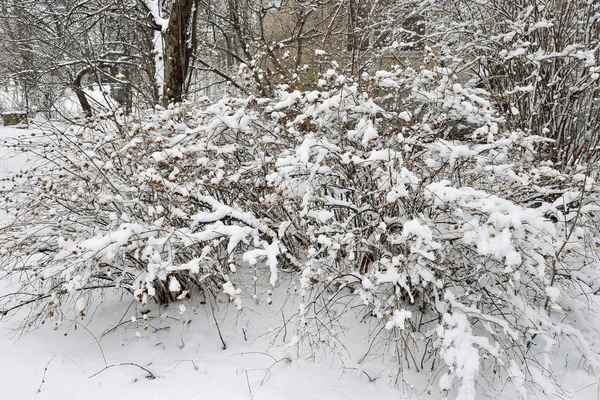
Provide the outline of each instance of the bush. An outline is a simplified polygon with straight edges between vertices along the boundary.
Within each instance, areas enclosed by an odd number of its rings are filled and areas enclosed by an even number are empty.
[[[478,85],[489,91],[498,108],[504,112],[510,125],[534,135],[555,139],[545,150],[547,158],[571,166],[598,159],[600,103],[598,99],[600,92],[598,59],[600,55],[600,8],[597,2],[582,0],[558,1],[527,0],[512,4],[499,0],[492,0],[484,2],[439,2],[430,12],[438,17],[432,21],[432,45],[447,55],[449,59],[462,61],[461,73],[473,76]]]
[[[600,362],[592,344],[599,333],[592,322],[598,262],[596,170],[591,164],[559,169],[539,157],[538,149],[550,139],[507,129],[506,119],[494,109],[488,93],[459,80],[450,68],[440,66],[430,53],[429,69],[381,71],[355,81],[332,68],[323,75],[315,91],[300,92],[281,85],[277,99],[233,98],[162,108],[140,122],[117,115],[46,130],[42,136],[22,138],[11,145],[17,150],[35,155],[35,167],[15,177],[3,195],[13,222],[1,232],[4,273],[21,283],[21,289],[4,299],[4,315],[26,305],[33,307],[25,324],[32,327],[47,320],[57,323],[71,310],[83,316],[108,288],[130,293],[146,311],[153,300],[160,304],[189,297],[226,295],[241,310],[247,279],[268,279],[270,287],[277,284],[282,274],[291,274],[296,283],[289,296],[299,296],[293,344],[314,352],[321,347],[338,349],[340,332],[351,314],[357,321],[372,320],[381,326],[371,334],[369,349],[393,345],[407,357],[395,356],[398,368],[430,369],[441,373],[440,390],[456,388],[460,399],[473,399],[480,373],[493,380],[492,370],[502,369],[520,392],[545,389],[540,384],[550,373],[550,351],[564,338],[574,339],[588,367],[598,369]],[[538,344],[544,351],[529,351]]]

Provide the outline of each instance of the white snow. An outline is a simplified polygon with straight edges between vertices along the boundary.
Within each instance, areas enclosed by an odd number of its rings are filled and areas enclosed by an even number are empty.
[[[338,400],[357,400],[367,398],[390,399],[409,399],[399,390],[386,385],[387,378],[370,383],[365,375],[354,369],[340,375],[341,366],[309,361],[295,355],[300,336],[288,335],[284,347],[270,347],[263,334],[268,331],[268,323],[282,317],[278,310],[271,313],[265,310],[262,324],[248,323],[248,317],[243,315],[218,316],[218,322],[228,349],[223,350],[209,305],[197,310],[197,317],[190,308],[175,304],[164,311],[163,318],[150,317],[146,331],[144,318],[133,319],[123,313],[126,307],[113,296],[109,296],[108,301],[95,311],[93,323],[83,320],[78,321],[76,330],[74,323],[64,323],[55,331],[51,325],[42,325],[40,329],[22,336],[14,336],[15,321],[0,321],[0,334],[2,399],[14,400],[77,400],[195,398],[200,392],[203,399],[217,400],[280,399],[303,400],[312,399],[317,392],[320,398]],[[148,379],[145,371],[131,364],[136,364],[152,372],[156,379]],[[117,327],[115,331],[103,335],[107,327]],[[2,286],[0,293],[6,293],[9,288]],[[217,304],[218,309],[223,309],[227,304]],[[111,368],[105,370],[104,358]]]
[[[388,331],[396,327],[401,330],[405,330],[405,323],[406,319],[412,318],[412,312],[405,310],[395,310],[391,319],[387,322],[385,327]]]

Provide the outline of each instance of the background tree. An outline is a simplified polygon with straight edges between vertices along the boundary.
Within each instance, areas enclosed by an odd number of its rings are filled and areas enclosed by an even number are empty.
[[[134,88],[139,101],[152,102],[152,96],[148,89],[148,79],[144,76],[148,70],[149,40],[148,29],[138,29],[144,25],[140,21],[141,9],[136,2],[123,2],[107,3],[101,0],[83,2],[69,1],[38,1],[33,4],[7,0],[1,2],[3,23],[8,34],[2,44],[2,51],[6,56],[3,70],[5,80],[20,81],[24,79],[47,99],[52,97],[52,93],[68,88],[76,94],[83,112],[91,116],[93,106],[103,108],[100,103],[86,94],[84,87],[93,81],[97,84],[118,83],[129,92]],[[122,100],[132,102],[127,94]]]
[[[163,93],[163,104],[165,105],[171,102],[182,102],[186,89],[186,82],[188,78],[188,72],[191,58],[196,48],[196,28],[199,0],[179,0],[171,2],[167,18],[162,18],[161,6],[155,0],[146,0],[144,3],[150,14],[153,23],[156,30],[162,32],[162,39],[164,43],[156,43],[155,51],[159,54],[164,52],[164,60],[160,63],[164,66],[163,76],[160,80],[164,83]],[[168,3],[162,7],[167,7]]]

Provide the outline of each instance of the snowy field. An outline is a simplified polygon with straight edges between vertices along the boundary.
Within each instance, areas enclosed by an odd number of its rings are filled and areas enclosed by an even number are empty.
[[[229,316],[219,323],[228,349],[223,350],[212,316],[206,315],[203,310],[190,319],[170,317],[151,322],[148,331],[140,330],[141,337],[136,337],[136,325],[124,316],[124,303],[110,302],[94,314],[94,322],[90,325],[62,327],[56,332],[49,325],[21,337],[14,337],[10,322],[0,324],[2,361],[0,365],[3,399],[162,399],[167,398],[236,399],[362,399],[366,398],[389,399],[409,398],[382,382],[368,383],[367,379],[354,372],[342,375],[338,366],[285,358],[285,350],[277,347],[268,349],[269,342],[256,336],[263,328],[243,323],[244,317]],[[104,326],[119,326],[115,331],[103,335]],[[154,378],[139,367],[144,367],[153,374]],[[244,340],[243,327],[248,340]]]
[[[454,394],[445,397],[437,388],[437,377],[426,372],[416,373],[408,371],[400,376],[391,374],[384,363],[374,358],[357,369],[358,361],[368,346],[364,332],[354,332],[342,337],[349,351],[345,363],[333,354],[322,354],[312,358],[298,354],[296,346],[288,346],[293,336],[282,327],[284,316],[294,312],[289,305],[276,303],[279,297],[275,293],[273,306],[248,306],[242,314],[225,303],[213,305],[219,310],[213,315],[210,304],[197,304],[196,312],[188,302],[186,311],[176,304],[149,319],[145,330],[143,319],[129,298],[120,299],[108,296],[101,306],[82,321],[66,323],[55,329],[49,324],[23,335],[18,328],[19,317],[0,322],[0,400],[50,399],[73,400],[94,399],[171,399],[187,398],[211,400],[224,399],[288,400],[429,399],[455,398]],[[558,378],[565,382],[566,393],[547,398],[599,399],[597,379],[581,371],[574,371],[579,359],[569,356],[568,349],[560,349],[557,359],[563,360],[564,374]],[[3,174],[19,171],[29,162],[24,157],[14,159],[3,147],[0,165]],[[0,128],[1,137],[28,134],[24,130]],[[518,399],[515,394],[505,391],[500,396],[493,394],[494,398],[507,400]],[[0,295],[11,291],[4,281],[0,289]],[[484,399],[489,390],[481,386],[479,398]],[[226,344],[224,350],[216,323]]]

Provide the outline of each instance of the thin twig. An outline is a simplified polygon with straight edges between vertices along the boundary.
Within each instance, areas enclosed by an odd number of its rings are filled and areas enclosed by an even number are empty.
[[[117,364],[109,365],[104,368],[96,373],[90,376],[89,379],[90,379],[110,368],[120,366],[134,366],[139,368],[146,372],[148,374],[145,378],[152,379],[156,379],[156,376],[150,371],[146,368],[138,364],[129,362],[124,362],[126,363],[121,363]]]
[[[227,349],[227,346],[222,335],[215,313],[215,311],[212,300],[210,296],[208,296],[212,312],[212,314],[214,321],[216,325],[219,336],[222,343],[222,349],[225,350]]]
[[[248,388],[251,400],[252,398],[253,400],[253,396],[252,392],[251,387],[248,376],[248,371],[246,370],[244,370],[245,372],[247,383]]]
[[[95,335],[84,325],[83,324],[79,324],[82,328],[88,332],[94,339],[101,353],[105,367],[109,366],[108,365],[102,346],[101,346],[99,341]],[[77,328],[77,326],[78,322],[70,319],[64,319],[75,324],[75,328]]]
[[[283,340],[284,344],[286,342],[287,332],[287,323],[284,314],[283,310],[282,312],[282,316],[284,324],[284,333]]]
[[[276,362],[281,360],[277,360],[276,358],[269,354],[265,352],[259,352],[255,351],[253,352],[244,352],[240,353],[232,354],[232,358],[233,356],[242,355],[246,355],[253,354],[264,355],[270,357],[274,361]]]
[[[412,360],[416,370],[416,372],[420,372],[419,367],[418,369],[417,363],[412,353],[406,340],[406,339],[402,333],[401,336],[401,337],[405,345],[405,348],[407,352],[410,356]]]
[[[43,375],[42,380],[38,388],[37,393],[40,393],[42,388],[42,386],[45,382],[45,379],[48,368],[50,364],[55,357],[54,355],[48,362],[45,367]]]
[[[291,360],[288,355],[285,357],[276,361],[268,367],[262,380],[261,381],[260,385],[262,386],[266,380],[268,375],[271,373],[271,369],[277,364],[282,361],[286,361],[291,362]]]

